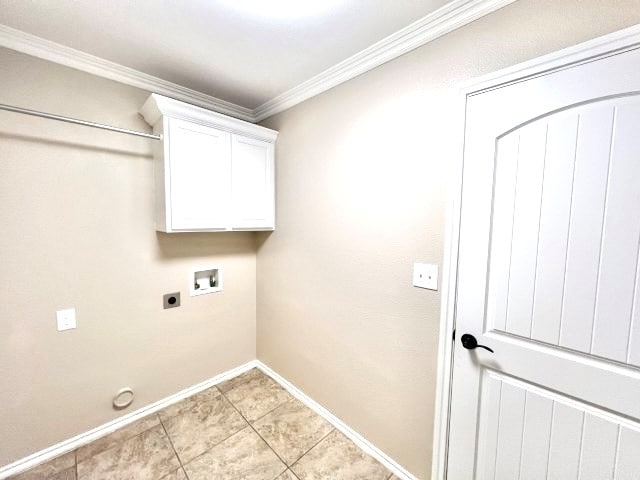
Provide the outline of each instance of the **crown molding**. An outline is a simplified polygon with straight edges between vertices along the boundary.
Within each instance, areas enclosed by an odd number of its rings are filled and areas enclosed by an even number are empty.
[[[264,103],[255,109],[246,108],[188,88],[83,52],[0,24],[0,46],[116,81],[254,123],[258,122],[283,111],[400,56],[469,23],[512,3],[517,0],[454,0],[439,9],[304,82]]]
[[[156,94],[151,94],[139,111],[147,123],[153,127],[165,117],[184,120],[190,122],[208,126],[233,133],[238,133],[259,140],[271,143],[275,142],[278,132],[259,125],[237,119],[206,109]]]
[[[255,118],[252,110],[185,87],[83,52],[0,24],[0,46],[112,80],[138,88],[186,102],[221,113],[245,120],[254,122]]]
[[[362,74],[415,49],[469,23],[516,1],[517,0],[454,0],[439,9],[376,43],[330,68],[295,87],[262,104],[253,111],[257,122],[294,106],[308,99]]]

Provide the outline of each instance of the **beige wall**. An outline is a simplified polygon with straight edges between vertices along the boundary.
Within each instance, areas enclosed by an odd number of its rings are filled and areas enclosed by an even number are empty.
[[[639,22],[640,0],[520,0],[513,5],[264,122],[278,131],[278,231],[258,237],[258,356],[418,476],[429,478],[440,294],[411,287],[411,263],[417,260],[442,264],[446,195],[446,169],[458,112],[451,109],[458,82]],[[112,394],[122,386],[132,386],[137,394],[135,409],[256,357],[256,247],[254,234],[163,234],[154,232],[151,141],[0,112],[0,283],[5,298],[0,307],[0,466],[122,415],[109,407]],[[148,93],[6,50],[0,50],[0,101],[141,130],[149,129],[136,113]],[[225,292],[190,299],[186,279],[190,265],[212,262],[225,266]],[[76,307],[79,329],[56,333],[55,309]],[[161,310],[161,294],[180,289],[184,305],[177,310]]]
[[[280,131],[277,147],[278,229],[274,234],[262,236],[258,256],[258,357],[287,378],[420,478],[430,478],[435,379],[440,294],[411,287],[412,261],[442,263],[446,201],[447,163],[457,146],[451,140],[457,126],[455,95],[459,82],[640,22],[640,0],[520,0],[514,4],[264,122],[268,126]]]
[[[0,313],[0,466],[123,415],[110,407],[112,395],[121,387],[131,386],[138,396],[131,411],[255,358],[255,239],[253,234],[161,234],[154,231],[151,141],[8,113],[0,111],[0,282],[2,294]],[[53,112],[144,131],[150,130],[136,112],[149,94],[133,88],[5,50],[0,50],[0,102]],[[203,263],[221,263],[225,269],[225,292],[192,298],[188,297],[188,268]],[[55,310],[76,307],[79,329],[60,333],[56,332]],[[162,310],[162,293],[182,291],[182,308]]]

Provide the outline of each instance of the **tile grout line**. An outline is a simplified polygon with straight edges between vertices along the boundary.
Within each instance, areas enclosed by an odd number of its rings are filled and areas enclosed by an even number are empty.
[[[295,385],[260,360],[256,360],[255,364],[260,370],[273,379],[292,395],[312,410],[330,423],[333,427],[350,440],[364,453],[378,462],[400,479],[413,480],[418,480],[415,476],[399,464],[355,430],[321,404],[316,401]]]
[[[205,455],[210,453],[214,449],[231,438],[239,434],[245,430],[250,426],[246,425],[241,428],[214,445],[196,456],[187,463],[187,465],[191,463]],[[185,472],[186,475],[186,469]]]
[[[156,414],[160,424],[161,425],[171,447],[180,465],[180,468],[183,472],[187,480],[190,480],[186,470],[182,461],[180,457],[166,428],[158,412]]]
[[[272,413],[277,409],[289,402],[291,400],[286,400],[286,401],[278,405],[263,415],[257,418],[253,421],[255,423]],[[231,403],[233,403],[228,399],[225,394],[225,398]],[[243,416],[248,423],[248,419],[247,419]]]
[[[325,435],[314,444],[302,455],[294,462],[292,464],[289,468],[293,467],[296,464],[306,455],[317,446],[330,435],[338,430],[337,429],[337,428],[332,425],[332,429]],[[291,471],[295,474],[295,472]]]
[[[256,367],[255,367],[261,374],[265,376],[271,380],[280,388],[288,394],[291,398],[277,405],[273,408],[259,417],[254,420],[254,423],[260,420],[268,415],[285,404],[292,400],[298,400],[279,384],[279,383],[264,372]],[[252,380],[248,380],[239,384],[235,386],[231,389],[224,393],[217,385],[215,386],[224,397],[235,407],[235,405],[227,398],[226,394],[247,383]],[[247,419],[238,411],[245,420],[249,423],[248,419]]]
[[[74,450],[76,463],[75,461],[76,471],[79,464],[87,461],[94,457],[115,449],[120,447],[124,443],[142,435],[152,429],[161,424],[159,416],[156,412],[152,414],[147,415],[132,423],[124,427],[117,429],[102,437],[81,447]],[[104,449],[92,454],[80,461],[78,461],[78,451],[101,440],[105,439],[123,429],[124,429],[133,424],[153,416],[157,416],[159,421],[157,425],[154,425],[140,432],[130,436],[125,437],[117,442],[113,446]]]
[[[246,423],[246,425],[225,437],[194,457],[194,458],[185,463],[189,464],[198,458],[208,453],[219,445],[223,443],[227,440],[241,432],[251,425],[249,423],[240,413],[240,415]],[[161,424],[166,433],[179,461],[187,479],[190,480],[187,473],[183,463],[180,457],[175,449],[168,433],[161,419]],[[229,402],[230,405],[237,411],[233,405],[222,393],[215,385],[209,388],[215,388],[222,397]],[[172,419],[184,415],[185,413],[174,415],[167,419]]]
[[[303,457],[330,435],[337,430],[336,427],[329,423],[332,428],[328,433],[323,436],[308,449],[303,450],[303,454],[299,457],[290,465],[283,459],[280,456],[271,446],[263,436],[254,428],[252,424],[239,410],[232,401],[228,399],[225,393],[217,386],[216,386],[225,399],[233,406],[254,431],[287,467],[287,470],[291,471],[295,478],[299,478],[291,468],[294,465]],[[288,392],[292,398],[283,402],[253,421],[255,423],[272,413],[279,408],[292,401],[300,401]],[[262,374],[276,383],[281,388],[280,384],[272,378],[266,373],[259,369],[258,369]],[[240,384],[238,386],[248,383],[248,381]],[[236,388],[235,386],[234,388],[229,390],[229,392]],[[308,408],[306,404],[304,408]],[[390,475],[393,476],[393,471]]]
[[[273,451],[271,447],[253,427],[249,421],[227,397],[225,393],[220,389],[218,385],[215,385],[209,388],[215,388],[218,392],[241,417],[246,422],[246,426],[244,426],[213,445],[209,448],[195,457],[187,463],[190,463],[194,460],[209,452],[222,443],[246,429],[248,427],[252,429],[267,445],[269,449]],[[158,414],[159,419],[175,453],[188,480],[190,480],[180,457],[177,453],[169,435],[161,419]],[[281,406],[287,402],[284,402],[257,419],[256,421],[262,418]],[[237,385],[233,388],[228,391],[230,391],[249,382],[248,380]],[[274,451],[276,455],[288,469],[288,465],[282,460],[278,454]],[[169,418],[174,418],[183,414],[177,414]],[[285,472],[281,472],[280,475]]]
[[[259,437],[280,460],[287,467],[285,470],[289,468],[287,464],[280,456],[259,433],[253,426],[249,420],[243,415],[233,402],[230,401],[224,393],[220,391],[221,394],[229,403],[244,420],[246,421],[248,425]],[[281,405],[279,405],[268,412],[264,415],[255,420],[255,422],[272,412]],[[280,475],[285,472],[282,472],[278,475]]]
[[[292,468],[296,464],[306,455],[330,435],[337,431],[342,435],[345,435],[337,427],[330,422],[328,422],[332,429],[309,448],[305,450],[303,454],[291,464],[288,468],[294,475],[297,479],[298,478]],[[254,423],[265,417],[291,400],[288,401],[284,402],[273,409],[269,412],[255,420]],[[281,387],[280,383],[274,379],[261,369],[258,368],[263,374],[272,380]],[[393,471],[390,471],[390,475],[384,480],[389,480],[395,475]],[[369,456],[372,456],[367,453],[362,451],[362,449],[357,445],[355,445],[359,450]],[[295,401],[302,401],[295,396],[291,395]],[[302,402],[306,409],[310,407],[303,402]],[[264,438],[262,439],[270,446]],[[383,465],[388,471],[390,469]],[[314,414],[318,415],[318,413],[314,411]],[[262,438],[257,431],[255,432]],[[353,441],[350,438],[349,441]],[[250,424],[252,428],[254,427]],[[327,420],[323,418],[323,420]],[[374,460],[378,460],[374,458]]]
[[[300,480],[299,478],[291,468],[286,468],[288,469],[284,472],[282,473],[290,472],[290,473],[294,478],[296,480]]]
[[[261,373],[263,373],[261,370],[254,366],[254,367],[234,377],[232,377],[225,381],[219,384],[215,385],[214,385],[221,393],[225,393],[220,388],[221,386],[234,380],[239,378],[241,376],[251,372],[254,370],[256,370]],[[238,387],[250,382],[253,378],[248,378],[243,380],[243,381],[238,383],[228,390],[227,392],[232,390]]]
[[[289,466],[271,446],[257,431],[249,421],[239,410],[234,403],[230,401],[224,393],[217,387],[220,392],[225,399],[247,423],[249,426],[267,446],[286,467],[284,471],[279,473],[274,479],[274,480],[284,473],[289,470]],[[262,418],[270,413],[280,406],[280,404],[269,412],[258,419],[254,420],[256,421]]]
[[[290,465],[276,452],[262,435],[256,430],[251,422],[243,415],[232,401],[225,395],[236,388],[249,382],[250,380],[240,384],[226,392],[222,392],[218,385],[216,387],[224,397],[242,417],[249,425],[254,432],[266,443],[269,448],[288,468],[280,474],[284,473],[288,470],[293,474],[296,479],[300,479],[291,468],[300,461],[307,454],[321,443],[329,436],[333,433],[339,430],[329,422],[331,429],[328,433],[323,436],[308,449],[304,449],[302,454]],[[279,408],[293,400],[301,401],[287,391],[292,397],[292,398],[281,403],[263,415],[255,419],[252,423],[257,423],[258,421],[272,413]],[[265,372],[260,369],[257,369],[265,376],[275,382],[278,386],[282,388],[282,386]],[[385,479],[388,480],[395,474],[390,471],[390,475]],[[308,408],[306,404],[304,408]]]

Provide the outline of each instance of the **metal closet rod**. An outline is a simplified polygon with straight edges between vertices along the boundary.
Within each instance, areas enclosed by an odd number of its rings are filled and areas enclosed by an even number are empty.
[[[95,128],[136,136],[157,140],[161,140],[162,139],[161,135],[156,135],[102,124],[72,118],[38,111],[2,104],[0,104],[0,110],[29,115],[74,124]]]

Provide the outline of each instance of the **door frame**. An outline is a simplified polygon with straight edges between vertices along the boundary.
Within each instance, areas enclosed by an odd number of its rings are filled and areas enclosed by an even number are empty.
[[[445,238],[445,247],[443,261],[443,274],[438,352],[437,379],[432,464],[432,480],[446,480],[448,450],[451,394],[451,385],[453,370],[453,337],[455,329],[455,312],[456,308],[461,201],[463,188],[463,173],[464,139],[466,119],[466,100],[470,96],[494,89],[609,56],[640,48],[640,24],[638,24],[520,64],[482,76],[460,85],[458,99],[455,109],[460,112],[458,125],[452,140],[457,147],[450,160],[449,183],[450,187]]]

